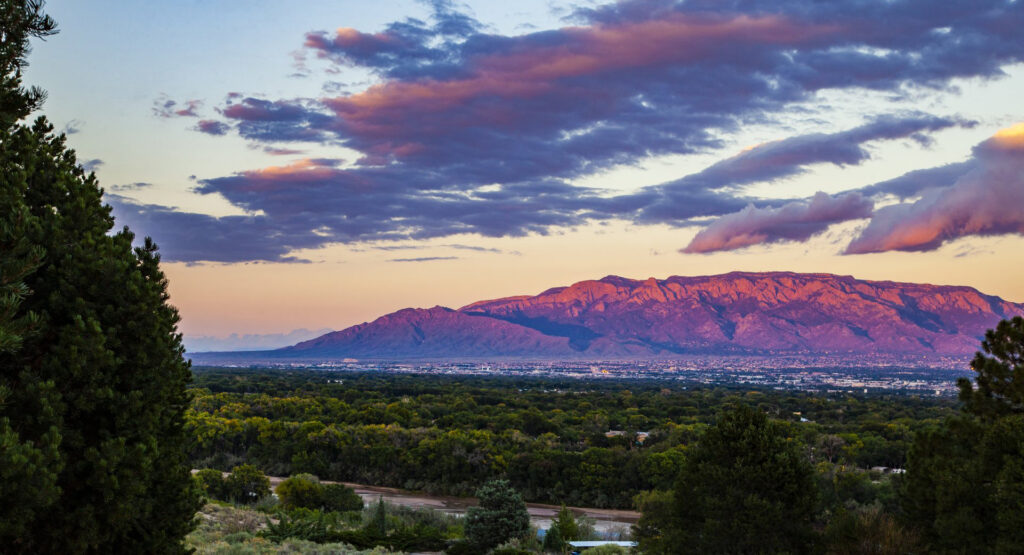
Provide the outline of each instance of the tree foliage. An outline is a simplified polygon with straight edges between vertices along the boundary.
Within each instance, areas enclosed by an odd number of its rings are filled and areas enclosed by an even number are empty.
[[[275,488],[275,492],[278,496],[282,505],[286,508],[299,508],[320,509],[326,511],[350,511],[361,510],[363,506],[362,498],[351,489],[343,484],[325,484],[320,482],[317,477],[309,474],[299,474],[284,480]]]
[[[56,22],[43,12],[43,0],[0,0],[0,125],[6,130],[39,106],[45,98],[45,94],[41,89],[34,87],[26,89],[21,85],[22,71],[27,64],[26,58],[30,50],[29,39],[34,38],[42,38],[56,33]]]
[[[668,531],[672,548],[694,553],[759,552],[802,552],[807,550],[812,538],[812,522],[816,500],[812,469],[805,455],[788,440],[783,429],[756,409],[742,405],[726,412],[687,455],[675,488],[673,529]]]
[[[908,522],[919,529],[931,549],[975,553],[1016,553],[1024,543],[1024,464],[1024,355],[1024,319],[1017,317],[1001,322],[986,334],[980,351],[970,365],[976,373],[975,384],[965,378],[959,380],[963,413],[919,434],[909,454],[908,471],[901,490],[902,505]]]
[[[225,480],[224,488],[225,494],[228,499],[237,503],[253,503],[270,494],[270,481],[263,473],[253,465],[246,464],[234,467],[231,473]]]
[[[29,126],[17,122],[41,102],[42,92],[20,86],[29,39],[54,33],[54,22],[42,13],[42,2],[1,0],[0,8],[0,111],[0,273],[0,443],[0,540],[5,552],[59,553],[102,552],[182,552],[181,540],[191,527],[198,501],[187,463],[183,422],[190,373],[176,329],[178,314],[167,303],[166,281],[160,269],[156,246],[148,238],[142,247],[133,250],[134,237],[127,229],[112,234],[113,220],[94,176],[85,174],[65,142],[42,117]]]
[[[1024,318],[1019,316],[999,322],[995,328],[987,331],[981,345],[983,352],[977,352],[970,366],[976,373],[974,385],[968,378],[961,378],[958,382],[961,400],[967,413],[983,419],[993,419],[1012,414],[1024,414]]]
[[[514,490],[507,480],[495,480],[485,484],[476,492],[480,504],[467,510],[465,532],[466,538],[469,542],[483,551],[493,548],[509,540],[525,536],[529,531],[529,517],[525,503],[519,493]]]

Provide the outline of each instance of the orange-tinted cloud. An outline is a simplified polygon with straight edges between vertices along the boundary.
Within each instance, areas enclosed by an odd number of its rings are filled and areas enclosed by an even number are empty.
[[[570,80],[626,70],[644,71],[645,67],[659,67],[729,60],[735,61],[747,49],[762,47],[802,47],[836,31],[834,25],[805,25],[780,16],[704,17],[677,15],[666,19],[561,29],[555,42],[521,40],[498,52],[468,57],[463,77],[386,81],[357,94],[327,99],[323,102],[338,115],[344,128],[357,135],[401,137],[410,120],[423,122],[423,114],[449,113],[450,119],[437,121],[436,134],[445,134],[449,127],[478,125],[514,127],[521,124],[522,113],[504,109],[495,101],[568,94],[592,97],[601,95],[600,91],[582,88]],[[349,45],[361,41],[386,41],[386,36],[360,34],[350,29],[340,29],[334,40],[335,45]],[[409,143],[395,140],[384,147],[399,157]],[[421,127],[415,130],[416,135],[431,134]],[[485,102],[479,109],[471,108],[477,102]]]
[[[898,250],[907,251],[933,250],[948,241],[967,236],[980,236],[1024,233],[1024,123],[1000,131],[974,148],[975,167],[950,186],[929,190],[916,202],[891,206],[878,210],[865,230],[846,249],[847,255]]]

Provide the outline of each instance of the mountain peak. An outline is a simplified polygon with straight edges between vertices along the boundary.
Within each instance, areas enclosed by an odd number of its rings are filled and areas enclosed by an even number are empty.
[[[966,287],[860,280],[850,276],[816,273],[738,271],[720,275],[633,279],[612,275],[553,288],[536,295],[521,295],[471,303],[457,310],[439,306],[428,309],[406,309],[278,351],[283,356],[385,358],[511,357],[520,358],[635,358],[689,354],[875,354],[880,353],[962,355],[973,353],[984,333],[1001,319],[1024,314],[1024,307]]]

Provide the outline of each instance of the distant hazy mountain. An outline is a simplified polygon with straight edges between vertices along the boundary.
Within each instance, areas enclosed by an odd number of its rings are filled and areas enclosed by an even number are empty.
[[[320,336],[333,330],[328,329],[310,330],[305,329],[297,329],[288,333],[268,334],[232,334],[226,337],[206,336],[184,336],[184,343],[188,352],[223,351],[247,351],[275,349],[291,345],[297,342]]]
[[[635,358],[673,356],[679,354],[923,354],[964,355],[977,351],[983,332],[1004,318],[1024,314],[1024,306],[964,287],[869,281],[827,274],[765,273],[735,273],[717,276],[654,278],[641,281],[612,276],[551,289],[535,296],[520,296],[477,302],[461,308],[407,309],[279,350],[261,353],[267,357],[312,359],[481,358]]]

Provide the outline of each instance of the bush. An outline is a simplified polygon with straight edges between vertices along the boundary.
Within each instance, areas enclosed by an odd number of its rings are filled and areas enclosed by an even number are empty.
[[[626,555],[630,552],[625,548],[617,545],[609,544],[595,547],[586,550],[586,555]]]
[[[227,500],[225,479],[220,471],[208,468],[201,470],[195,474],[195,479],[201,490],[210,498],[220,500]]]
[[[225,481],[225,495],[228,499],[238,503],[254,503],[263,497],[270,494],[269,480],[262,472],[252,465],[245,464],[234,468]]]
[[[362,498],[351,488],[342,484],[324,484],[322,494],[322,503],[324,510],[345,512],[362,510],[364,506]]]
[[[327,511],[357,511],[363,508],[363,499],[350,488],[342,484],[321,484],[315,476],[308,474],[299,474],[282,481],[275,490],[284,508],[300,508],[321,509]]]
[[[319,508],[321,504],[322,488],[317,478],[309,474],[300,474],[288,478],[281,482],[275,489],[281,504],[285,509],[300,508]]]

